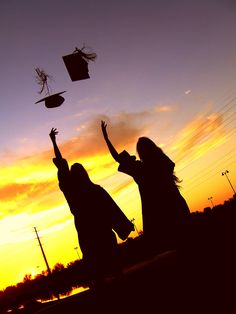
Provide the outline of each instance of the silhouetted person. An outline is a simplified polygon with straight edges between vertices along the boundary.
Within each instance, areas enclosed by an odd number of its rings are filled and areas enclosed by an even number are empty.
[[[112,156],[119,164],[118,171],[123,172],[133,177],[138,186],[140,194],[142,206],[143,228],[145,243],[149,250],[154,253],[162,250],[175,248],[179,229],[185,218],[189,213],[189,209],[187,203],[180,193],[178,186],[179,180],[174,174],[174,169],[175,165],[153,141],[145,137],[139,137],[137,144],[137,150],[140,160],[136,160],[136,156],[131,156],[125,151],[118,153],[110,141],[106,130],[107,126],[105,122],[101,120],[101,126],[104,138]]]
[[[126,239],[134,227],[105,189],[98,185],[93,183],[90,179],[87,172],[81,164],[75,163],[69,168],[67,161],[62,156],[56,142],[57,129],[52,128],[49,135],[53,144],[55,155],[53,161],[58,169],[58,174],[59,186],[67,201],[74,218],[75,225],[78,235],[79,243],[83,256],[83,260],[86,266],[86,269],[95,280],[101,278],[113,271],[112,267],[115,265],[115,256],[117,248],[117,239],[114,230],[122,240]]]

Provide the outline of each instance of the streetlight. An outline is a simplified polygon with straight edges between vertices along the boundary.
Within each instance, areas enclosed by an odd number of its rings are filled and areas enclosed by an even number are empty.
[[[78,247],[77,246],[74,248],[78,256],[79,261],[80,260],[80,256],[78,252]]]
[[[235,195],[236,193],[229,179],[227,174],[230,172],[228,170],[224,170],[226,171],[222,172],[222,176],[224,176],[225,175],[234,193]]]
[[[207,199],[211,202],[212,206],[213,207],[214,207],[213,200],[212,202],[213,197],[212,196]]]

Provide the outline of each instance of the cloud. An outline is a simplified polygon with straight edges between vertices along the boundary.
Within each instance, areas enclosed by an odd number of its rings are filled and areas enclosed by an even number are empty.
[[[78,159],[78,160],[100,154],[108,153],[108,152],[101,130],[101,120],[105,120],[107,123],[107,130],[114,145],[119,149],[124,149],[124,145],[128,146],[136,142],[138,137],[142,134],[147,126],[146,118],[151,114],[147,112],[129,113],[124,112],[110,117],[103,115],[97,115],[76,128],[77,134],[78,135],[65,142],[60,143],[60,133],[58,137],[58,144],[63,155],[71,160]],[[49,152],[45,152],[43,158],[49,158]]]
[[[22,184],[14,183],[13,181],[13,183],[5,185],[1,187],[0,188],[0,197],[1,201],[7,200],[6,201],[13,199],[17,200],[22,200],[28,198],[35,197],[35,198],[40,195],[44,192],[48,192],[53,190],[52,188],[56,184],[47,182],[33,183],[26,183]]]
[[[189,95],[192,91],[189,89],[185,91],[185,95]]]
[[[158,106],[154,107],[154,111],[157,112],[169,112],[173,111],[173,107],[171,106],[165,105],[159,106],[161,105],[156,105]]]
[[[2,167],[1,172],[0,194],[1,206],[1,211],[0,216],[3,217],[9,214],[20,212],[23,210],[29,212],[35,212],[47,210],[51,206],[66,204],[64,197],[58,186],[57,174],[57,170],[52,161],[53,153],[52,147],[50,150],[43,151],[39,154],[31,156],[26,156],[17,160],[12,164]],[[69,140],[61,144],[59,142],[58,144],[63,154],[70,164],[75,160],[83,163],[86,162],[86,169],[93,172],[94,176],[96,176],[97,166],[96,161],[97,155],[92,156],[92,153],[97,154],[99,159],[99,154],[102,150],[99,143],[96,143],[95,134],[97,132],[93,132],[93,127],[89,124],[84,131],[86,134],[76,139]],[[100,168],[108,166],[114,162],[105,158],[100,157]],[[104,146],[103,150],[108,155],[109,155],[108,151],[103,142]],[[101,135],[100,142],[104,141]],[[87,162],[92,159],[93,163]],[[87,146],[92,148],[88,149],[87,150]],[[94,145],[94,140],[97,145]]]
[[[127,147],[131,146],[135,147],[138,137],[143,136],[148,136],[149,131],[152,126],[157,124],[157,120],[159,126],[163,123],[160,114],[170,112],[174,109],[171,106],[162,104],[151,107],[145,111],[137,112],[122,112],[108,116],[106,115],[95,115],[86,120],[75,128],[73,136],[69,139],[63,142],[63,133],[59,132],[57,139],[58,145],[64,157],[72,160],[77,159],[82,159],[107,152],[107,148],[101,132],[100,124],[101,120],[105,120],[108,125],[107,129],[112,142],[117,147],[115,148],[124,150],[124,145]],[[1,157],[1,163],[5,165],[18,164],[37,164],[41,166],[48,164],[52,160],[54,153],[52,147],[37,152],[32,148],[35,143],[32,139],[27,139],[27,143],[33,143],[28,150],[24,145],[24,152],[21,151],[21,156],[17,153],[6,151]],[[27,151],[30,151],[29,155],[25,155]]]
[[[152,107],[145,111],[137,112],[121,112],[110,116],[104,115],[95,115],[76,128],[74,134],[69,140],[63,141],[63,133],[58,133],[57,142],[63,156],[67,159],[70,164],[76,161],[83,163],[88,171],[93,174],[92,179],[97,178],[101,180],[109,175],[108,167],[116,166],[110,155],[105,142],[103,138],[100,126],[101,120],[107,121],[107,128],[110,139],[118,151],[127,150],[131,149],[135,150],[137,139],[141,136],[147,136],[150,129],[160,116],[160,112],[167,112],[172,109],[161,105],[157,111],[158,106]],[[1,171],[0,196],[2,216],[23,210],[33,212],[42,211],[47,209],[51,206],[58,205],[65,203],[64,197],[58,187],[57,176],[57,170],[52,161],[54,154],[52,146],[51,147],[40,151],[36,154],[24,154],[21,158],[13,154],[12,159],[2,166]],[[112,191],[116,194],[129,183],[123,182]],[[55,197],[56,193],[60,193],[61,197]]]
[[[170,112],[174,109],[170,106],[161,105],[161,106],[156,105],[148,110],[139,112],[120,112],[120,113],[108,116],[104,115],[97,115],[82,125],[77,128],[78,133],[78,137],[72,138],[74,139],[63,146],[63,150],[70,152],[74,155],[75,154],[85,156],[107,152],[107,148],[101,132],[100,123],[103,119],[107,124],[107,129],[109,137],[114,145],[118,149],[125,149],[124,146],[128,147],[132,146],[135,147],[138,138],[145,135],[148,136],[149,131],[157,122],[159,118],[161,121],[160,113]]]
[[[5,236],[0,239],[0,245],[20,242],[25,241],[31,241],[35,239],[35,234],[33,228],[35,224],[39,225],[43,225],[44,229],[40,231],[41,236],[45,236],[50,233],[57,231],[64,228],[66,224],[71,224],[74,217],[63,209],[65,208],[61,206],[59,207],[53,207],[50,209],[41,212],[31,213],[24,211],[19,212],[12,215],[8,215],[0,220],[0,225],[1,231]]]
[[[24,211],[25,212],[37,212],[47,210],[50,206],[54,206],[60,202],[64,201],[64,199],[59,197],[55,197],[54,193],[61,193],[58,187],[57,179],[55,176],[55,181],[49,182],[44,181],[44,182],[18,184],[13,182],[13,183],[6,184],[0,187],[1,211],[1,218],[7,215]]]
[[[198,116],[184,127],[178,134],[175,139],[175,143],[172,147],[172,151],[176,153],[176,161],[182,159],[191,155],[193,159],[201,156],[214,146],[221,144],[224,139],[225,135],[223,125],[223,115],[219,113],[215,113],[208,116],[200,115]]]

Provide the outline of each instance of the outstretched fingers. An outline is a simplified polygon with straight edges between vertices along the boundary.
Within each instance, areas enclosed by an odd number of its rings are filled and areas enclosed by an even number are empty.
[[[107,126],[107,125],[104,120],[101,120],[101,124],[102,128],[106,128]]]
[[[103,131],[104,136],[108,135],[107,134],[107,130],[106,132],[107,125],[103,119],[101,122],[102,133]]]
[[[55,140],[55,138],[58,133],[57,129],[56,128],[52,128],[49,134],[50,138],[53,140]]]
[[[56,128],[52,128],[50,133],[58,134],[58,132]]]

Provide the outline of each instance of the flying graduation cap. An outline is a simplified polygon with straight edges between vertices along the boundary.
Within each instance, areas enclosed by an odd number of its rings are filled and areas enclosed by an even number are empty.
[[[45,102],[45,106],[48,108],[52,108],[60,106],[64,101],[64,98],[61,96],[65,91],[50,95],[50,91],[48,83],[48,78],[51,78],[45,71],[39,68],[35,68],[36,74],[36,79],[37,83],[41,86],[41,90],[39,92],[40,95],[44,90],[45,92],[45,97],[37,101],[35,104],[42,102]]]
[[[85,51],[86,47],[84,45],[80,50],[76,47],[73,53],[62,57],[67,70],[72,81],[76,81],[90,78],[89,73],[88,67],[88,63],[89,61],[93,61],[97,58],[97,54],[93,52],[90,52],[86,53]]]
[[[56,94],[50,95],[41,99],[34,104],[36,104],[44,101],[45,102],[45,106],[48,108],[52,108],[60,106],[64,101],[65,99],[61,96],[65,91],[57,93]]]

